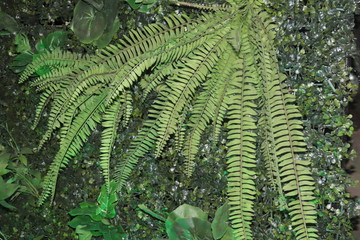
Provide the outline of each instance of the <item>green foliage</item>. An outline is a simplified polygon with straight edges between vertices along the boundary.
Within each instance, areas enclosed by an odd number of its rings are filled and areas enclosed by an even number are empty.
[[[32,170],[28,164],[26,155],[33,153],[31,149],[25,148],[19,148],[6,125],[5,129],[9,135],[10,139],[8,142],[8,144],[13,151],[9,151],[2,145],[0,145],[0,205],[6,208],[14,210],[17,209],[5,200],[12,200],[18,196],[23,193],[33,195],[35,199],[39,197],[38,189],[40,189],[41,183],[41,177],[40,172]]]
[[[124,231],[120,225],[112,225],[111,220],[116,216],[115,208],[118,200],[114,182],[110,182],[110,189],[108,189],[106,185],[102,186],[100,194],[97,200],[97,204],[93,203],[85,202],[80,203],[80,208],[73,209],[68,213],[72,216],[76,216],[68,223],[70,227],[75,228],[80,240],[88,240],[93,238],[91,237],[102,236],[104,240],[117,239],[124,239],[126,235]]]
[[[318,226],[320,239],[351,239],[353,225],[351,218],[355,217],[354,201],[346,190],[352,184],[348,175],[342,167],[345,161],[353,157],[348,141],[348,137],[353,130],[353,125],[348,114],[348,105],[356,89],[354,82],[349,77],[350,68],[347,62],[348,57],[353,55],[355,51],[353,34],[354,12],[357,5],[356,1],[340,0],[312,1],[301,1],[296,4],[280,0],[272,0],[269,4],[269,9],[281,23],[281,27],[277,33],[276,44],[279,51],[279,62],[281,71],[287,74],[289,83],[295,91],[298,107],[304,118],[304,136],[309,150],[304,155],[300,155],[301,159],[311,160],[315,182],[315,198],[314,203],[318,204]],[[283,221],[283,214],[277,213],[271,217],[272,231],[270,239],[288,239],[291,234],[291,228],[290,221]],[[261,220],[266,208],[262,203],[257,210],[259,212],[258,221],[259,227],[267,224],[268,220]],[[270,193],[258,197],[257,203],[266,202]],[[271,234],[258,231],[256,238],[261,239]],[[259,179],[258,188],[266,189],[268,184],[263,184]],[[337,24],[339,22],[348,23],[341,26]]]
[[[90,1],[90,0],[85,1],[79,0],[74,9],[73,19],[71,24],[71,28],[82,43],[92,43],[96,46],[100,48],[105,47],[109,43],[120,26],[119,18],[117,17],[119,5],[119,1],[108,0],[94,1],[95,0]]]
[[[145,12],[149,11],[149,9],[158,1],[156,0],[124,0],[134,9],[136,9],[141,12]]]
[[[4,35],[8,35],[12,33],[18,32],[19,31],[19,27],[18,24],[14,18],[4,12],[1,11],[1,8],[0,11],[0,30],[5,30],[5,32],[0,32],[0,36]]]
[[[26,66],[46,52],[50,52],[63,46],[67,39],[67,32],[63,31],[56,31],[49,34],[45,37],[38,40],[35,45],[35,49],[36,50],[32,51],[28,38],[25,34],[21,33],[16,34],[14,43],[17,47],[16,51],[19,53],[13,60],[11,64],[10,63],[10,68],[16,73],[21,73],[26,67]],[[36,70],[36,74],[40,76],[45,74],[50,71],[50,67],[44,67]]]
[[[316,130],[311,130],[315,123],[306,123],[307,135],[304,139],[302,117],[297,107],[292,89],[288,84],[287,78],[282,72],[288,73],[287,66],[278,63],[275,34],[278,28],[274,23],[269,10],[259,1],[229,1],[231,6],[217,9],[214,13],[205,14],[193,20],[184,15],[171,15],[165,19],[166,24],[152,24],[142,29],[132,31],[115,45],[110,45],[92,56],[81,56],[67,52],[55,51],[42,56],[34,61],[24,72],[19,81],[24,81],[40,67],[51,66],[53,71],[33,81],[32,85],[38,87],[42,94],[37,113],[43,112],[48,103],[52,102],[49,110],[48,127],[41,142],[40,147],[48,140],[54,130],[60,129],[60,149],[53,162],[46,177],[40,205],[50,196],[54,196],[58,173],[81,148],[87,138],[100,122],[103,127],[101,157],[100,161],[107,187],[113,178],[118,182],[117,189],[121,190],[139,160],[153,153],[159,160],[164,156],[168,145],[174,143],[185,161],[183,166],[186,175],[191,176],[196,165],[195,160],[206,129],[212,128],[214,138],[210,139],[226,149],[228,194],[230,209],[230,218],[236,239],[254,239],[252,228],[256,207],[264,198],[271,208],[263,208],[264,214],[274,216],[278,229],[290,229],[285,235],[301,239],[317,239],[317,198],[326,201],[315,189],[316,185],[311,168],[316,166],[311,155],[305,152],[314,145],[309,136],[319,136]],[[142,115],[145,119],[140,130],[118,162],[116,170],[110,165],[111,153],[118,131],[124,131],[131,116],[133,103],[138,102],[151,105],[149,110]],[[314,122],[324,119],[335,128],[330,142],[339,141],[339,137],[350,132],[346,129],[348,118],[320,118],[316,116]],[[310,118],[313,100],[301,106],[301,112]],[[288,42],[287,51],[297,51],[296,42],[283,37]],[[298,92],[301,101],[308,101],[307,94],[302,87]],[[323,80],[329,87],[325,91],[332,93],[334,86]],[[309,83],[316,74],[312,71],[307,75]],[[227,139],[218,139],[224,129]],[[144,97],[133,93],[144,92]],[[325,132],[332,129],[324,128],[319,132]],[[266,183],[254,181],[258,178]],[[330,100],[334,98],[334,94],[329,95]],[[329,154],[328,147],[323,154]],[[348,149],[343,145],[343,153]],[[341,107],[340,101],[336,106]]]
[[[226,203],[216,211],[214,219],[211,224],[208,220],[208,215],[199,208],[186,204],[181,205],[169,214],[165,221],[165,218],[153,212],[147,208],[143,205],[139,205],[140,209],[152,216],[164,222],[165,222],[166,231],[168,236],[170,240],[191,239],[215,239],[230,240],[234,238],[233,231],[229,226],[227,222],[229,215],[229,207],[228,203]]]

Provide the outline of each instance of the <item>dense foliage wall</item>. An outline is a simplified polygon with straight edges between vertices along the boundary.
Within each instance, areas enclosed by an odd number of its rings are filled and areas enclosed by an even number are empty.
[[[316,203],[319,209],[318,226],[320,239],[350,239],[352,227],[350,219],[354,216],[354,202],[346,192],[346,187],[351,184],[346,173],[341,167],[343,161],[351,157],[348,139],[352,131],[352,122],[345,112],[355,88],[354,83],[349,80],[349,70],[345,60],[354,52],[352,31],[353,25],[353,16],[356,4],[354,0],[327,0],[323,1],[307,0],[296,0],[287,1],[279,0],[267,1],[268,11],[279,25],[277,44],[281,71],[289,76],[288,87],[296,94],[297,103],[304,117],[305,134],[309,152],[301,157],[305,159],[311,159],[314,176],[316,180]],[[157,159],[149,153],[139,164],[121,195],[116,221],[128,231],[130,239],[147,239],[166,236],[162,223],[138,210],[138,204],[146,204],[149,208],[162,213],[168,212],[183,203],[196,205],[213,217],[215,211],[226,199],[226,170],[224,146],[205,145],[196,159],[197,166],[191,179],[186,178],[181,171],[184,159],[175,152],[175,144],[170,142],[161,158]],[[289,219],[285,218],[284,210],[277,210],[278,202],[273,202],[274,194],[270,190],[265,174],[256,180],[257,189],[263,189],[257,193],[256,213],[253,226],[255,239],[294,239]],[[114,158],[120,157],[127,147],[126,141],[135,135],[139,122],[134,121],[125,132],[119,133],[117,142],[121,143],[115,149]],[[68,192],[59,196],[60,207],[68,211],[76,205],[67,196]],[[139,114],[135,117],[142,118],[144,106],[133,106]],[[88,144],[96,146],[100,143],[93,140]],[[66,182],[66,175],[63,175],[60,184]],[[54,9],[61,9],[54,0]],[[83,175],[92,170],[90,168],[83,171]],[[96,192],[96,186],[91,186],[91,191]],[[264,172],[260,164],[257,171]],[[136,26],[135,21],[127,24]],[[91,172],[97,174],[98,168]],[[70,186],[72,192],[76,186]],[[184,10],[179,6],[179,12]],[[35,4],[30,9],[36,8]],[[71,16],[67,11],[66,16]],[[100,136],[95,134],[94,138]],[[149,17],[154,19],[159,17]]]
[[[356,5],[356,1],[340,0],[314,1],[279,1],[275,0],[268,2],[280,24],[280,30],[277,38],[281,68],[289,77],[289,87],[294,89],[297,97],[297,103],[304,117],[306,139],[309,151],[303,158],[312,159],[313,173],[316,179],[317,185],[316,195],[319,206],[319,214],[318,218],[320,239],[349,239],[351,234],[351,225],[350,218],[355,216],[354,203],[346,192],[346,188],[351,184],[347,175],[341,167],[343,162],[353,157],[350,153],[350,146],[348,142],[353,130],[351,119],[345,111],[357,88],[356,84],[348,78],[351,70],[346,63],[348,58],[355,53],[352,30],[354,26],[354,13]],[[278,224],[276,214],[272,219],[273,239],[288,239],[283,236],[288,229],[286,225]]]

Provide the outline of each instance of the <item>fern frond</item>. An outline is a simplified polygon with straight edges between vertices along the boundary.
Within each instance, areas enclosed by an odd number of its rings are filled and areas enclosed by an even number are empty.
[[[310,171],[310,162],[306,161],[300,160],[297,154],[307,151],[302,131],[302,123],[299,119],[301,115],[296,106],[292,104],[295,100],[294,96],[288,93],[287,87],[282,84],[286,77],[282,75],[278,72],[277,59],[276,54],[272,45],[274,34],[271,32],[274,27],[271,21],[265,12],[262,12],[257,15],[257,20],[254,25],[258,24],[257,28],[262,32],[264,37],[259,41],[259,50],[262,54],[260,65],[261,70],[264,112],[262,120],[266,127],[267,134],[265,134],[267,145],[273,144],[273,149],[268,150],[263,147],[265,155],[268,161],[272,162],[269,167],[279,189],[281,195],[283,191],[286,197],[292,201],[288,203],[293,228],[297,239],[304,239],[313,240],[317,239],[317,229],[314,227],[316,223],[316,215],[315,204],[312,202],[315,198],[313,193],[315,184]]]
[[[31,127],[32,130],[34,130],[38,124],[43,114],[46,107],[52,98],[53,98],[57,91],[58,91],[61,89],[61,85],[57,84],[58,85],[52,85],[52,87],[47,89],[40,95],[40,99],[38,105],[36,106],[35,115],[34,121]]]
[[[95,96],[88,101],[85,108],[74,120],[69,130],[66,135],[61,139],[60,148],[51,165],[47,174],[44,179],[43,186],[43,190],[38,202],[39,206],[43,204],[47,197],[51,196],[53,200],[55,192],[55,188],[58,176],[60,169],[66,166],[71,157],[75,156],[79,151],[87,138],[95,128],[97,123],[99,123],[101,118],[101,113],[104,112],[104,104],[106,97],[107,93],[105,90],[101,95]]]
[[[153,70],[153,73],[150,75],[145,77],[140,83],[141,86],[143,90],[142,97],[142,102],[144,102],[149,94],[157,88],[167,76],[174,73],[173,71],[175,70],[172,62],[170,62],[170,63],[162,65]]]
[[[115,139],[116,139],[117,132],[119,125],[120,120],[123,113],[121,108],[122,102],[119,100],[114,102],[110,107],[110,108],[106,110],[102,120],[102,125],[104,129],[101,136],[100,159],[100,165],[103,171],[103,174],[105,181],[106,186],[109,187],[110,179],[110,158]]]
[[[156,125],[154,120],[150,119],[144,123],[143,128],[131,144],[129,152],[125,157],[120,160],[115,171],[115,181],[119,184],[117,184],[119,192],[123,186],[124,186],[130,175],[132,170],[137,164],[139,159],[145,156],[145,154],[149,152],[154,147],[155,139],[157,138]],[[159,113],[155,112],[154,114],[156,115]]]
[[[32,81],[30,85],[32,87],[36,87],[37,89],[35,90],[39,91],[42,91],[51,87],[56,84],[69,84],[70,81],[73,80],[72,77],[73,69],[71,68],[57,68],[59,69],[54,69],[48,73],[45,74]]]
[[[131,115],[133,111],[133,105],[132,98],[131,94],[129,90],[126,90],[121,100],[123,102],[122,107],[123,108],[122,111],[124,112],[123,117],[122,124],[120,124],[124,127],[126,127],[128,124],[130,120]]]
[[[50,137],[53,131],[61,126],[61,115],[62,109],[66,103],[66,99],[60,95],[63,95],[60,93],[55,93],[54,97],[54,101],[52,104],[49,115],[47,123],[46,130],[41,139],[38,145],[37,150],[38,152]],[[68,89],[61,87],[60,92],[66,93]]]
[[[220,103],[226,94],[230,80],[230,76],[234,68],[232,64],[236,59],[229,49],[228,47],[222,54],[213,73],[208,77],[208,81],[204,83],[204,91],[201,92],[194,105],[188,124],[189,128],[184,149],[185,163],[185,174],[189,177],[191,177],[193,171],[195,155],[197,154],[200,143],[200,139],[207,125],[213,120],[221,122],[219,115],[218,108],[221,103]],[[225,114],[225,111],[221,113]]]
[[[190,7],[199,9],[204,10],[220,11],[218,10],[226,11],[230,11],[234,9],[232,8],[231,8],[225,4],[218,6],[219,5],[210,6],[202,4],[198,4],[186,2],[183,2],[175,0],[168,0],[171,2],[175,4],[181,6],[179,5]]]
[[[253,207],[255,196],[255,185],[254,181],[256,162],[256,148],[255,144],[256,140],[256,119],[257,114],[255,110],[257,106],[255,100],[259,97],[254,85],[257,85],[258,78],[253,65],[255,64],[251,51],[248,52],[244,51],[245,58],[235,62],[239,69],[234,75],[232,83],[232,88],[229,92],[228,127],[229,128],[227,145],[228,149],[227,157],[228,181],[228,194],[230,209],[230,214],[229,219],[234,230],[234,235],[236,239],[252,239],[251,221],[253,216]],[[243,41],[244,46],[249,42]]]
[[[197,88],[211,70],[216,62],[226,43],[224,39],[228,30],[224,29],[219,35],[208,41],[203,46],[198,49],[182,63],[177,66],[178,69],[177,74],[170,77],[166,83],[167,87],[163,94],[167,95],[167,99],[157,107],[163,109],[159,117],[158,126],[158,133],[160,138],[157,142],[156,156],[159,156],[166,142],[169,138],[171,134],[175,133],[178,122],[179,116],[184,107]]]
[[[21,83],[28,79],[29,77],[39,69],[46,66],[53,66],[56,68],[60,67],[63,68],[69,67],[74,68],[81,68],[85,66],[90,65],[92,62],[89,55],[85,55],[83,56],[69,52],[65,52],[59,49],[55,49],[55,50],[51,52],[47,52],[42,54],[26,67],[20,77],[19,83]]]

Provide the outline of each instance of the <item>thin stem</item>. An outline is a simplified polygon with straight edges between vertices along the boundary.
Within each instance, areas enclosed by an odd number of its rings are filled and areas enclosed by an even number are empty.
[[[185,6],[194,8],[210,10],[215,10],[213,11],[220,10],[231,11],[232,9],[233,8],[227,7],[213,6],[209,6],[192,3],[186,2],[180,2],[176,0],[168,0],[171,2],[179,6]]]

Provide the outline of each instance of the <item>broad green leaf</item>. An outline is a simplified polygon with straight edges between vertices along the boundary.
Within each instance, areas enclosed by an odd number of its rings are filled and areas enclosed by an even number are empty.
[[[78,234],[79,238],[79,240],[91,240],[93,235],[92,235],[91,231],[85,230],[84,227],[86,226],[82,225],[78,225],[77,227],[76,225],[76,233]]]
[[[31,51],[31,47],[27,36],[25,34],[21,33],[20,33],[16,35],[14,43],[15,44],[17,45],[17,52],[20,53],[29,52]]]
[[[172,222],[167,220],[165,224],[166,226],[166,231],[168,235],[169,239],[176,240],[186,240],[191,239],[212,240],[211,226],[210,222],[197,218],[177,218],[175,222]]]
[[[227,220],[228,222],[229,214],[229,207],[228,203],[226,203],[218,209],[217,210],[213,221],[211,225],[213,236],[216,239],[221,239],[225,233],[228,227]]]
[[[81,41],[85,43],[89,43],[99,38],[103,33],[107,26],[106,17],[104,13],[97,10],[92,6],[80,0],[76,5],[74,9],[74,17],[72,21],[71,27],[75,34]]]
[[[116,33],[121,25],[118,17],[116,16],[114,23],[110,26],[112,26],[110,30],[108,31],[104,31],[104,35],[103,33],[102,36],[96,40],[94,42],[95,45],[100,48],[103,48],[109,44],[113,37]]]
[[[115,211],[115,207],[117,203],[118,198],[116,190],[116,185],[115,181],[111,181],[109,188],[110,186],[109,192],[105,183],[101,188],[101,192],[99,196],[97,202],[98,200],[99,205],[96,211],[97,214],[107,218],[111,218],[115,217],[116,213]]]
[[[11,33],[15,33],[15,32],[19,31],[19,27],[15,19],[9,15],[5,13],[0,10],[0,30],[4,30],[3,29]]]
[[[29,52],[20,53],[20,54],[16,56],[15,57],[12,61],[9,66],[12,71],[16,73],[20,73],[21,72],[25,69],[27,65],[31,63],[33,59],[33,54],[30,52]]]
[[[27,164],[27,157],[21,154],[21,155],[18,156],[18,158],[23,165],[27,166],[28,162]]]
[[[8,203],[4,200],[0,200],[0,205],[6,208],[14,210],[15,209],[17,208],[12,205]]]
[[[8,183],[3,180],[1,176],[0,178],[0,201],[8,198],[14,194],[19,187],[19,185],[17,184]]]
[[[62,47],[67,39],[68,32],[64,31],[57,31],[50,33],[43,41],[44,48],[47,50],[52,51],[56,49],[57,48]]]
[[[167,219],[168,220],[172,222],[175,222],[177,218],[198,218],[207,221],[208,219],[208,215],[199,208],[187,204],[183,204],[170,213]]]
[[[139,204],[138,206],[141,210],[155,218],[160,220],[164,222],[167,220],[162,216],[158,214],[157,214],[149,209],[143,204]]]

